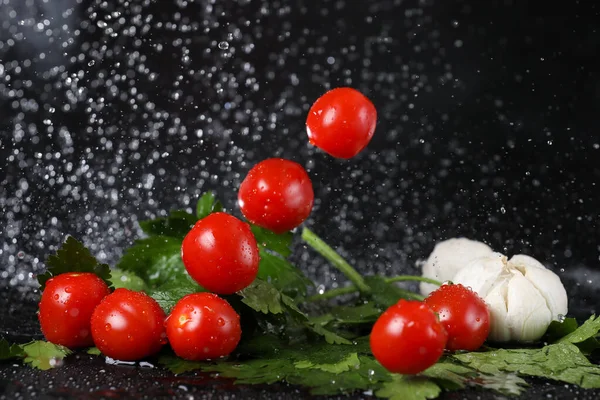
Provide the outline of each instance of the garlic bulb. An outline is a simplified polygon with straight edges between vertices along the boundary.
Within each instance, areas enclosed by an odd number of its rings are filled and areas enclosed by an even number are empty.
[[[488,255],[493,253],[492,249],[484,243],[464,238],[453,238],[437,243],[426,261],[417,261],[418,266],[422,267],[422,273],[423,277],[434,279],[442,282],[451,280],[459,270],[466,266],[470,261],[476,258]],[[421,293],[426,296],[437,288],[437,286],[429,283],[420,283],[420,289]]]
[[[558,276],[532,257],[525,255],[515,255],[509,260],[503,254],[497,253],[492,254],[474,260],[457,272],[452,281],[469,287],[480,295],[488,305],[491,314],[489,340],[495,342],[506,342],[511,341],[530,342],[542,338],[552,320],[558,320],[568,312],[568,301],[566,291]]]

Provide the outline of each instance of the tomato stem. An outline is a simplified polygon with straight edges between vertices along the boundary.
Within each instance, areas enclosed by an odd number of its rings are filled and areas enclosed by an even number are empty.
[[[349,279],[354,285],[354,291],[358,290],[362,293],[369,293],[371,290],[364,280],[362,276],[346,261],[333,249],[308,228],[303,228],[301,237],[306,243],[326,259],[329,261]]]
[[[311,302],[329,299],[339,296],[356,292],[357,288],[354,286],[348,286],[346,287],[336,288],[308,297],[307,301]],[[432,279],[419,276],[407,275],[400,275],[384,279],[386,283],[390,283],[404,281],[416,281],[429,283],[440,286],[443,283]],[[408,299],[421,300],[425,299],[423,295],[406,290],[404,294]]]

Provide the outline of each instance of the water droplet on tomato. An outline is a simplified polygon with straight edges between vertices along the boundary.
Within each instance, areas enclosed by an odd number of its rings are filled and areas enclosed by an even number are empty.
[[[218,318],[217,323],[220,326],[224,326],[225,324],[225,320],[222,318]]]
[[[109,323],[108,322],[105,326],[105,330],[108,331],[110,331],[112,328],[111,324]]]
[[[55,300],[59,300],[60,297],[59,294],[56,294],[53,296]]]
[[[64,288],[64,291],[67,293],[71,293],[72,290],[70,286],[68,286]]]
[[[80,312],[79,309],[75,308],[74,308],[72,309],[71,309],[69,314],[73,317],[77,317],[78,316]]]

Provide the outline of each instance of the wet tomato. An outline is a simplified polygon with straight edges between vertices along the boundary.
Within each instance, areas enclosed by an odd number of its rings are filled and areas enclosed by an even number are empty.
[[[391,372],[405,374],[416,374],[425,370],[437,362],[443,353],[447,338],[447,334],[434,312],[423,302],[401,300],[396,304],[390,307],[380,316],[374,325],[370,337],[370,344],[373,355],[379,363]]]
[[[220,294],[231,294],[245,288],[253,282],[258,272],[259,256],[257,243],[248,224],[228,214],[221,212],[217,212],[209,215],[196,223],[183,240],[181,253],[183,262],[188,273],[197,283],[209,291]]]
[[[166,329],[169,342],[173,350],[179,357],[189,360],[196,360],[215,359],[228,355],[235,349],[241,338],[241,332],[240,317],[227,301],[214,294],[208,293],[189,294],[178,301],[166,321]]]
[[[438,313],[441,322],[448,333],[448,342],[446,346],[447,350],[465,350],[474,351],[481,347],[487,338],[490,330],[490,315],[488,307],[485,303],[476,293],[462,285],[458,284],[445,284],[431,293],[424,301],[434,312]]]
[[[312,183],[305,169],[299,163],[279,158],[270,158],[259,163],[250,170],[240,187],[238,195],[238,203],[243,214],[252,223],[277,233],[282,233],[297,227],[308,217],[313,207],[314,197]]]
[[[145,293],[132,291],[124,288],[119,288],[103,299],[93,312],[91,320],[91,330],[95,345],[103,354],[117,360],[130,361],[139,360],[157,353],[166,342],[166,334],[164,326],[165,314],[157,302]]]
[[[306,122],[306,126],[309,142],[334,157],[348,159],[355,156],[366,147],[372,138],[376,127],[377,113],[375,106],[367,97],[353,88],[343,87],[330,90],[316,100],[309,111]]]
[[[48,280],[42,294],[40,303],[38,316],[42,332],[48,341],[57,344],[72,348],[92,346],[93,342],[90,327],[90,319],[95,308],[105,296],[109,295],[110,291],[105,282],[94,273],[82,273],[73,272],[58,275]]]

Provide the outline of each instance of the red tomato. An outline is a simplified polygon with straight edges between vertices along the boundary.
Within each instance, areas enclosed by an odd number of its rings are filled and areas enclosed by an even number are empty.
[[[299,163],[279,158],[270,158],[259,163],[252,168],[241,184],[238,195],[238,203],[243,214],[252,223],[277,233],[288,231],[300,225],[309,215],[312,209],[314,198],[312,183],[305,169]]]
[[[103,354],[116,360],[131,361],[142,359],[158,352],[166,342],[166,335],[164,326],[165,314],[157,302],[145,293],[132,291],[124,288],[119,288],[103,299],[93,312],[91,322],[92,335],[96,346]]]
[[[214,359],[229,355],[236,347],[241,337],[240,317],[227,301],[214,294],[208,293],[196,293],[185,296],[177,302],[166,321],[166,329],[169,342],[173,350],[179,357],[189,360],[199,360]]]
[[[377,115],[375,107],[371,101],[360,92],[351,88],[343,87],[328,91],[315,102],[309,111],[306,124],[309,142],[334,157],[348,159],[355,156],[366,147],[372,138],[376,127]]]
[[[370,345],[373,354],[380,364],[391,372],[405,374],[416,374],[425,370],[437,362],[443,353],[447,338],[447,334],[434,312],[422,302],[401,300],[396,304],[390,307],[380,316],[374,325],[370,337]]]
[[[38,316],[42,332],[48,341],[57,344],[63,345],[70,348],[86,347],[93,346],[93,341],[90,330],[90,319],[95,308],[105,296],[109,295],[110,290],[103,280],[93,273],[82,273],[72,272],[58,275],[48,280],[41,297]]]
[[[253,282],[258,272],[259,258],[257,243],[248,224],[228,214],[221,212],[217,212],[209,215],[196,223],[183,240],[181,253],[183,262],[188,273],[196,282],[209,291],[220,294],[231,294],[245,288]]]
[[[465,350],[474,351],[481,347],[489,334],[490,326],[490,315],[488,307],[485,303],[476,293],[460,284],[445,284],[430,294],[424,301],[430,308],[438,314],[441,322],[448,333],[448,342],[446,346],[447,350]]]

